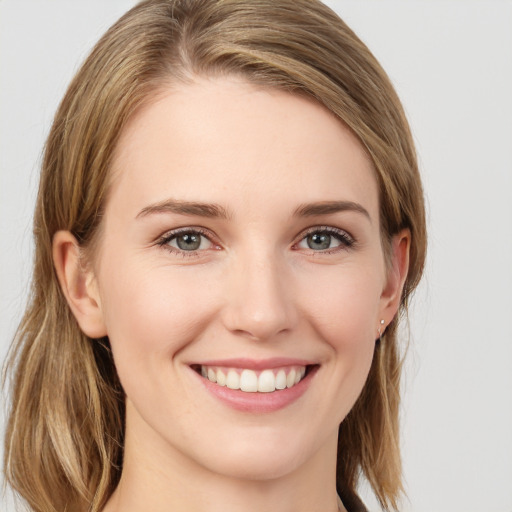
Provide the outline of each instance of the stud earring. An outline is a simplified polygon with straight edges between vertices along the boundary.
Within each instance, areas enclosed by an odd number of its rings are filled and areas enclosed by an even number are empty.
[[[381,340],[382,336],[382,330],[385,323],[384,319],[381,319],[380,321],[380,325],[378,329],[379,340]]]

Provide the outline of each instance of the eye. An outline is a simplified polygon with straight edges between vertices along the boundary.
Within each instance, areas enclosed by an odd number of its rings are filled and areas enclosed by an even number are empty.
[[[209,241],[202,235],[198,233],[192,232],[178,234],[167,243],[172,247],[175,247],[181,250],[188,251],[193,251],[203,249],[207,246]]]
[[[310,229],[299,242],[296,247],[302,249],[308,249],[317,252],[330,252],[338,249],[349,248],[354,244],[354,239],[346,232],[337,228],[329,227],[323,227]]]
[[[200,251],[211,249],[217,247],[211,240],[209,236],[199,229],[186,228],[167,233],[157,242],[159,246],[165,247],[173,252],[190,255]]]

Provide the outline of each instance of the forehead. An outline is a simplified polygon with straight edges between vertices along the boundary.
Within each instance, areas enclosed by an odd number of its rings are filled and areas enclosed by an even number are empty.
[[[376,209],[377,187],[371,162],[359,141],[341,121],[318,103],[308,98],[273,89],[260,88],[235,78],[199,79],[193,83],[165,90],[133,117],[121,136],[114,159],[111,199],[120,196],[142,208],[147,203],[164,200],[170,196],[185,200],[218,202],[235,201],[273,200],[302,202],[345,199],[363,201],[368,209]]]

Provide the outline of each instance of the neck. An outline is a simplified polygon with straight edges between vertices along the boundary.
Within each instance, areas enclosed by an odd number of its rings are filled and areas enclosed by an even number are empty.
[[[345,511],[344,507],[337,501],[335,477],[337,436],[333,434],[332,438],[325,444],[304,464],[283,475],[253,478],[242,478],[212,471],[195,461],[185,454],[158,439],[148,430],[142,436],[127,427],[125,442],[125,454],[121,481],[103,512],[138,512],[145,509],[154,512],[205,512],[240,512],[260,512],[267,509],[276,512],[310,512],[314,510],[325,512]]]

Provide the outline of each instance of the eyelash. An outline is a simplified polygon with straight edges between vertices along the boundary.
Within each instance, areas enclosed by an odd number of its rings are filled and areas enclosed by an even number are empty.
[[[302,242],[309,236],[315,234],[325,234],[331,236],[340,242],[339,246],[329,249],[315,251],[309,248],[309,253],[322,255],[331,254],[343,250],[347,250],[354,246],[356,242],[354,238],[345,231],[331,226],[314,226],[301,233],[300,238],[292,245],[292,249],[299,250],[298,245]],[[207,239],[214,247],[219,248],[213,241],[214,236],[210,231],[199,227],[185,227],[168,232],[156,241],[156,245],[165,249],[174,254],[184,257],[198,257],[205,249],[192,250],[188,251],[172,247],[169,243],[181,235],[186,234],[198,235]]]

